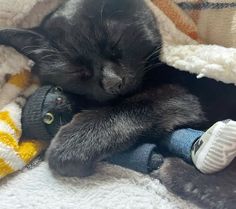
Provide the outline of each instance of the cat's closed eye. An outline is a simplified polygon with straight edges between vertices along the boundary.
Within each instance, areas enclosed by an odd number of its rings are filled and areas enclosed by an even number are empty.
[[[112,47],[109,54],[108,55],[112,61],[117,62],[119,62],[122,58],[122,52],[119,48],[113,47]]]

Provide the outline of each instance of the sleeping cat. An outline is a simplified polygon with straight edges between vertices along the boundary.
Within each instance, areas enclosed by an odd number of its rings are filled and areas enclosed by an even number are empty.
[[[52,84],[62,86],[65,90],[85,96],[89,99],[100,103],[99,105],[76,115],[70,123],[62,128],[52,141],[47,153],[50,168],[60,175],[69,176],[86,176],[91,174],[94,170],[96,162],[116,152],[122,151],[144,139],[155,141],[176,129],[181,127],[204,128],[218,120],[236,116],[235,105],[236,91],[231,85],[224,85],[208,79],[197,81],[194,76],[173,69],[161,63],[158,58],[161,50],[161,38],[156,20],[143,0],[70,0],[47,17],[39,27],[30,30],[16,29],[0,29],[0,43],[11,46],[30,58],[36,63],[32,71],[40,77],[43,84]],[[224,108],[219,108],[223,100]]]

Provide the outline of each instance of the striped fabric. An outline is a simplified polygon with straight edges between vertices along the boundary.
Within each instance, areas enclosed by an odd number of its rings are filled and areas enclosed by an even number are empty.
[[[217,2],[201,1],[197,1],[197,0],[194,2],[182,2],[178,3],[178,6],[185,10],[196,10],[213,9],[219,9],[217,10],[228,8],[236,8],[236,2],[223,2]]]
[[[5,46],[0,46],[0,179],[5,176],[21,169],[33,159],[45,148],[45,144],[43,142],[32,140],[26,140],[20,139],[21,133],[21,109],[25,102],[25,98],[31,94],[37,85],[32,84],[32,81],[30,73],[30,69],[33,63],[13,49]],[[38,26],[37,25],[41,22],[42,18],[48,14],[65,0],[0,0],[0,27],[21,27],[25,28]]]
[[[32,93],[37,85],[34,85],[32,80],[31,75],[29,70],[20,70],[17,74],[8,76],[6,75],[4,76],[5,80],[2,78],[3,84],[0,93],[0,178],[12,173],[21,169],[33,159],[45,148],[45,144],[42,142],[34,140],[20,140],[21,134],[21,116],[22,108],[25,102],[27,96]]]
[[[182,9],[191,17],[197,26],[199,35],[206,43],[215,44],[221,45],[227,47],[236,47],[236,0],[212,0],[210,1],[196,0],[189,2],[187,1],[179,2],[178,5]]]
[[[183,1],[177,0],[152,0],[153,4],[159,8],[166,16],[168,18],[172,21],[179,31],[181,31],[192,39],[202,43],[211,44],[216,44],[227,47],[236,47],[236,2],[233,0],[211,0],[207,1],[203,0],[187,0]]]

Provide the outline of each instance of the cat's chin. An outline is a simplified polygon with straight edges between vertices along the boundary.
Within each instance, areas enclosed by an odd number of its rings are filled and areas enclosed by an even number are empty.
[[[87,99],[100,103],[104,104],[114,100],[115,99],[117,98],[115,96],[109,97],[100,97],[99,95],[94,97],[92,96],[88,96]]]
[[[100,92],[98,91],[93,94],[90,94],[84,95],[88,100],[100,103],[106,103],[113,100],[117,98],[118,96],[113,94],[109,94],[105,92]]]

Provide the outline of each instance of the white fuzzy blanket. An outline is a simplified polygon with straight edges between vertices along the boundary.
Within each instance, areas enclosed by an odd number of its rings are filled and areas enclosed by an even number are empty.
[[[85,179],[54,177],[48,169],[47,163],[43,162],[31,170],[24,170],[21,174],[9,177],[0,183],[0,195],[1,199],[0,204],[0,209],[60,209],[144,209],[195,209],[195,206],[187,203],[170,194],[159,181],[133,171],[116,166],[101,164],[94,176]]]

